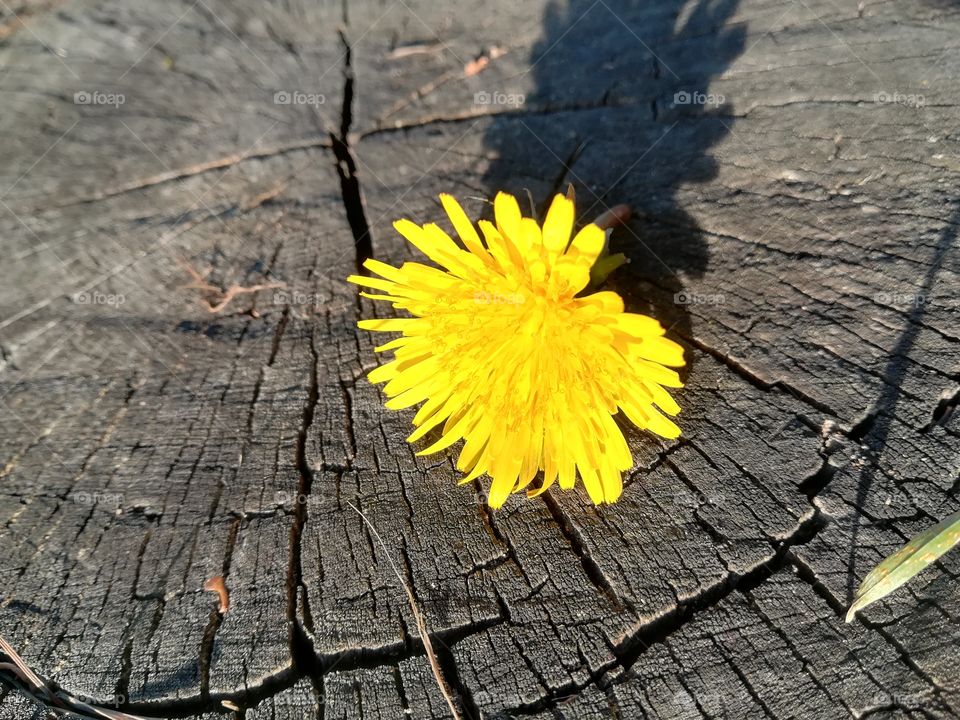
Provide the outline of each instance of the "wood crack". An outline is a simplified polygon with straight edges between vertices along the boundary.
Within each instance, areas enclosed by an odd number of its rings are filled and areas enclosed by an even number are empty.
[[[357,170],[357,163],[350,142],[349,135],[352,122],[352,109],[354,98],[354,75],[352,65],[352,48],[342,30],[339,34],[344,50],[344,82],[339,133],[330,132],[330,141],[336,160],[336,171],[340,181],[342,200],[353,236],[357,271],[364,272],[363,263],[366,259],[373,257],[373,244],[371,232],[366,216],[364,201]]]

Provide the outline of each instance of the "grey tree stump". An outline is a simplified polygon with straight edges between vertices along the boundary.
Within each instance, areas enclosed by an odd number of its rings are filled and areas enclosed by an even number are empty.
[[[960,14],[949,0],[741,0],[439,3],[422,0],[323,2],[0,0],[0,231],[4,251],[0,271],[0,632],[38,673],[70,691],[144,716],[269,719],[449,717],[391,558],[414,592],[463,718],[902,718],[956,717],[960,711],[958,559],[953,555],[848,626],[841,618],[858,582],[884,555],[958,506],[960,342],[958,99]],[[499,188],[530,195],[537,206],[572,182],[584,222],[617,202],[631,204],[635,218],[612,241],[632,262],[610,279],[632,310],[656,315],[689,350],[678,443],[630,435],[637,464],[617,505],[595,509],[582,492],[513,499],[497,513],[483,506],[484,482],[459,488],[449,455],[418,458],[404,441],[412,414],[389,412],[363,375],[376,364],[372,340],[355,322],[380,312],[343,281],[366,255],[393,262],[410,256],[390,222],[440,218],[437,192],[453,192],[476,217]],[[234,297],[215,314],[188,267],[215,287],[279,285]],[[45,711],[6,689],[0,691],[1,719],[45,718]],[[218,575],[230,592],[227,613],[204,584]],[[363,511],[385,540],[389,559],[351,505]]]

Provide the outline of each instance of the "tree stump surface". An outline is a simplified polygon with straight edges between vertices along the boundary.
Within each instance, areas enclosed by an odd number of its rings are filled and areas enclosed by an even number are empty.
[[[958,6],[940,1],[702,0],[440,3],[427,0],[328,2],[0,1],[0,84],[4,163],[0,167],[0,453],[0,631],[37,673],[77,695],[144,716],[264,719],[450,717],[392,562],[415,593],[448,685],[465,718],[947,718],[960,714],[959,557],[953,554],[848,625],[842,619],[857,584],[880,559],[958,507],[960,342]],[[634,217],[611,241],[632,260],[608,281],[634,311],[655,315],[687,349],[681,439],[667,444],[635,431],[628,438],[636,462],[619,504],[595,509],[582,491],[513,498],[496,513],[485,508],[486,479],[459,487],[449,452],[421,459],[405,441],[412,412],[390,413],[364,376],[376,363],[374,340],[355,323],[384,312],[343,281],[366,255],[393,263],[414,256],[390,225],[398,217],[442,222],[437,193],[453,192],[475,218],[498,189],[529,195],[537,210],[572,182],[584,223],[618,202],[632,205]],[[46,717],[43,708],[0,688],[0,720]],[[205,584],[219,575],[230,593],[225,614]],[[211,312],[228,288],[258,286]],[[386,554],[357,509],[383,537]]]

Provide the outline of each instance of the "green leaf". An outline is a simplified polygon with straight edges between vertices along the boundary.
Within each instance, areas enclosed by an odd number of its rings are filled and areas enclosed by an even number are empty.
[[[891,593],[934,562],[960,542],[960,510],[910,540],[905,546],[884,560],[868,574],[859,587],[846,616],[846,622],[851,622],[856,612]]]
[[[608,254],[605,253],[599,256],[590,270],[590,287],[595,288],[602,284],[613,271],[627,262],[626,256],[621,253]]]

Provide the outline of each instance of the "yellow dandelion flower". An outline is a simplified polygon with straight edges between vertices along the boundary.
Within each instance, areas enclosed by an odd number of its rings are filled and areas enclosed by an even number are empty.
[[[464,439],[457,463],[466,483],[485,473],[492,478],[488,504],[499,508],[510,493],[525,490],[542,469],[543,483],[527,494],[536,495],[558,481],[563,490],[573,489],[578,474],[594,504],[616,502],[622,491],[622,472],[632,467],[632,455],[614,416],[619,411],[635,425],[667,438],[677,438],[681,430],[659,411],[673,416],[681,409],[664,388],[683,386],[673,367],[684,366],[682,346],[664,337],[664,328],[654,318],[626,312],[620,295],[609,291],[580,295],[589,283],[590,271],[605,245],[605,232],[595,224],[587,225],[572,238],[575,204],[561,194],[553,199],[542,226],[522,214],[516,198],[500,192],[493,203],[496,224],[483,220],[478,223],[483,239],[456,200],[446,193],[439,197],[462,243],[462,247],[433,222],[420,226],[406,219],[393,224],[398,232],[442,269],[411,261],[397,268],[370,258],[363,265],[380,277],[350,276],[348,280],[371,290],[360,294],[390,303],[413,317],[360,320],[360,329],[399,333],[403,335],[376,348],[377,352],[393,351],[394,359],[368,373],[371,383],[385,383],[386,408],[398,410],[422,403],[413,420],[412,444],[439,427],[438,439],[417,454],[436,453]]]

